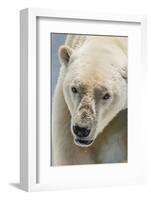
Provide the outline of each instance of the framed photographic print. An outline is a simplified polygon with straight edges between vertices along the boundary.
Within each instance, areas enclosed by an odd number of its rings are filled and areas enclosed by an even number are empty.
[[[141,16],[103,15],[99,13],[77,13],[70,11],[56,11],[45,9],[25,9],[20,12],[20,41],[21,47],[20,52],[20,85],[21,83],[20,92],[20,135],[20,183],[23,190],[30,191],[47,190],[69,188],[93,187],[113,185],[123,185],[141,183],[146,181],[146,138],[143,127],[141,114],[142,90],[143,92],[146,66],[146,18]]]

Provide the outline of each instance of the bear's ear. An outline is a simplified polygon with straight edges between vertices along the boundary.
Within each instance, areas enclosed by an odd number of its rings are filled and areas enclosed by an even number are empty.
[[[64,45],[60,47],[59,50],[59,58],[62,65],[63,63],[66,67],[68,65],[70,58],[70,57],[72,53],[72,49],[69,47],[65,45]]]

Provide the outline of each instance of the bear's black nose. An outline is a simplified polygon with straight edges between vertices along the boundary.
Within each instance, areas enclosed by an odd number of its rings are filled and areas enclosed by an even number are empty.
[[[90,131],[91,130],[85,127],[80,127],[76,125],[77,126],[73,126],[73,130],[75,134],[76,135],[81,138],[83,137],[87,137],[89,135]]]

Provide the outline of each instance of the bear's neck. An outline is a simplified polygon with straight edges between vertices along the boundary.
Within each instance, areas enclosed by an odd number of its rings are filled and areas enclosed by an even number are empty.
[[[63,77],[60,76],[56,87],[54,96],[53,100],[52,117],[52,153],[53,151],[52,157],[52,161],[53,165],[58,165],[65,162],[61,160],[65,157],[64,154],[66,155],[70,148],[70,144],[71,146],[73,142],[73,137],[70,130],[71,130],[70,127],[71,116],[67,106],[65,102],[64,95],[63,96],[62,79]]]
[[[61,79],[63,78],[59,78],[56,88],[53,101],[53,113],[52,120],[54,125],[55,123],[55,127],[53,127],[54,132],[60,132],[61,129],[64,135],[67,134],[66,131],[71,132],[69,131],[70,123],[71,116],[65,101],[63,93],[62,83],[63,83]],[[59,130],[59,131],[57,130],[58,128]]]

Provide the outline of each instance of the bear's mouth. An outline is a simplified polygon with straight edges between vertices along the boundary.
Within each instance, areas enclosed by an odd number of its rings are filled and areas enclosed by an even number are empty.
[[[84,140],[76,138],[75,141],[76,144],[80,146],[90,146],[93,142],[93,140]]]

